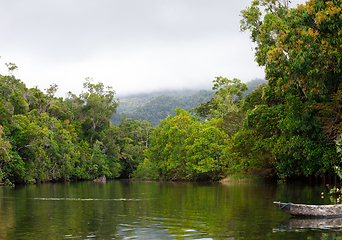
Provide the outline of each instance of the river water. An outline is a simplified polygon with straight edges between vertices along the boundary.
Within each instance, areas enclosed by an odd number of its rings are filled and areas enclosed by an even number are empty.
[[[54,183],[0,188],[0,239],[341,239],[342,219],[336,219],[332,222],[312,222],[300,219],[294,219],[273,205],[273,201],[291,202],[313,204],[330,204],[329,197],[321,198],[321,192],[327,193],[327,189],[322,185],[311,186],[300,183],[274,184],[255,181],[243,182],[210,183],[186,182],[142,182],[116,181],[112,180],[105,183],[86,182]]]

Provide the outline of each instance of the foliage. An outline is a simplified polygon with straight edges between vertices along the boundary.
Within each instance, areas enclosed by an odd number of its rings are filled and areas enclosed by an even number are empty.
[[[6,185],[11,184],[8,179],[7,177],[8,173],[7,171],[8,165],[10,165],[13,160],[12,156],[11,145],[8,140],[3,137],[3,132],[4,128],[0,125],[0,160],[1,158],[0,165],[0,184],[4,184]]]
[[[86,79],[84,87],[88,90],[77,96],[69,92],[69,98],[65,99],[54,97],[58,87],[55,83],[46,90],[46,94],[36,87],[29,89],[11,74],[10,76],[0,76],[0,152],[1,156],[0,169],[0,183],[19,182],[31,183],[49,181],[76,179],[90,179],[105,175],[110,178],[119,177],[122,170],[119,157],[119,147],[116,142],[112,140],[111,135],[115,126],[111,126],[109,119],[116,110],[117,102],[114,98],[115,93],[110,86],[106,88],[102,83],[93,84],[91,79]],[[15,64],[7,64],[11,71],[16,69]]]
[[[114,96],[116,92],[110,87],[104,88],[104,85],[101,83],[93,84],[91,79],[87,78],[83,85],[87,92],[83,92],[80,96],[80,99],[87,104],[82,108],[83,121],[82,126],[85,134],[89,139],[91,146],[98,138],[99,132],[103,131],[103,129],[107,127],[109,118],[115,113],[118,104],[115,100]]]
[[[174,117],[168,116],[153,132],[150,139],[150,145],[146,152],[146,156],[152,164],[156,166],[159,171],[158,175],[165,179],[175,180],[178,179],[184,179],[199,180],[197,179],[216,180],[222,178],[226,172],[227,165],[226,158],[223,152],[228,136],[218,126],[220,120],[207,121],[203,123],[196,121],[196,119],[183,109],[177,109]]]
[[[144,161],[139,164],[137,168],[134,172],[132,176],[134,179],[147,180],[156,180],[161,179],[161,176],[159,174],[159,170],[157,166],[157,163],[153,162],[152,163],[149,159],[145,158]]]
[[[195,113],[200,117],[205,118],[219,118],[229,114],[230,113],[239,111],[239,104],[243,98],[243,92],[249,89],[246,84],[237,79],[230,80],[226,78],[221,77],[216,77],[213,81],[213,85],[212,89],[217,91],[215,92],[214,97],[205,103],[201,103],[195,108],[191,110]]]
[[[183,91],[157,92],[148,94],[134,95],[120,98],[120,103],[115,114],[111,117],[111,121],[118,125],[119,125],[120,120],[125,114],[127,118],[135,120],[144,120],[149,122],[153,125],[157,125],[169,115],[174,116],[175,112],[173,111],[178,107],[187,110],[195,108],[199,109],[202,105],[204,109],[210,109],[205,105],[211,105],[214,97],[214,91],[210,90],[188,91]],[[254,79],[246,83],[249,90],[243,92],[246,94],[255,89],[257,85],[258,85],[267,81],[260,79]],[[203,114],[207,115],[208,113]]]
[[[256,61],[261,66],[265,66],[265,72],[268,83],[260,91],[261,97],[254,109],[250,99],[246,105],[247,113],[243,128],[236,136],[244,134],[250,143],[251,151],[237,149],[236,155],[242,156],[248,162],[248,156],[255,154],[255,146],[262,146],[259,156],[267,152],[280,178],[284,178],[294,175],[320,175],[332,170],[333,166],[340,162],[332,144],[337,138],[340,131],[340,121],[339,109],[341,76],[340,51],[340,29],[342,25],[340,17],[341,1],[310,1],[293,9],[289,8],[289,1],[279,1],[264,0],[252,2],[251,6],[242,11],[241,31],[250,30],[252,40],[256,45]],[[257,112],[261,105],[266,111],[259,116],[257,126],[248,124],[249,118]],[[239,147],[239,143],[235,140],[234,147]],[[273,112],[271,120],[269,114]],[[240,142],[244,138],[239,137]],[[253,160],[258,159],[254,155]]]
[[[244,97],[248,96],[248,95],[256,89],[260,87],[259,86],[265,83],[267,83],[267,81],[263,79],[258,78],[254,78],[256,79],[253,79],[247,82],[246,83],[248,89],[243,92],[244,93]]]
[[[133,120],[124,116],[121,120],[118,128],[118,132],[116,141],[119,148],[120,158],[120,162],[122,166],[124,166],[125,171],[121,173],[123,177],[130,177],[131,175],[144,160],[144,152],[148,147],[149,143],[148,142],[150,134],[152,130],[152,125],[146,121],[138,120]]]
[[[120,104],[117,113],[111,119],[117,126],[121,118],[125,115],[129,118],[136,120],[144,120],[149,122],[153,125],[158,125],[162,119],[164,119],[169,115],[174,115],[174,110],[179,107],[183,109],[188,110],[194,107],[201,102],[205,102],[214,96],[214,91],[204,90],[193,92],[189,91],[179,92],[170,92],[152,93],[147,95],[127,97],[120,100]]]

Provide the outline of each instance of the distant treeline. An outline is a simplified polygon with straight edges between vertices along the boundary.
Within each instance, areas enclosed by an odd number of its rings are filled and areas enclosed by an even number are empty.
[[[118,125],[120,119],[125,115],[129,118],[136,120],[140,119],[145,120],[149,122],[153,125],[158,125],[162,119],[164,119],[169,115],[174,115],[175,108],[180,108],[188,110],[196,106],[198,103],[207,101],[213,97],[214,91],[205,90],[201,90],[196,92],[188,91],[182,93],[183,97],[177,97],[181,94],[176,94],[179,92],[170,92],[166,95],[156,95],[155,93],[149,96],[145,96],[142,98],[137,97],[131,98],[120,99],[120,104],[117,113],[112,116],[111,121]]]
[[[175,109],[180,108],[188,111],[189,110],[196,107],[199,103],[203,103],[213,98],[215,91],[211,90],[186,90],[182,91],[155,92],[150,94],[145,94],[129,96],[121,99],[116,113],[112,116],[110,120],[117,125],[119,124],[120,120],[124,115],[128,118],[135,120],[139,120],[139,119],[147,121],[153,125],[157,125],[169,115],[174,116],[175,114]],[[247,83],[248,89],[245,94],[252,92],[256,87],[266,81],[262,79],[254,79]]]

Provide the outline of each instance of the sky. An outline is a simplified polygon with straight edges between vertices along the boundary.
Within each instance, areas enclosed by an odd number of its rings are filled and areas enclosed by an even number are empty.
[[[14,62],[19,68],[12,74],[17,78],[21,79],[29,88],[37,86],[41,91],[56,83],[59,89],[56,96],[65,97],[68,91],[78,94],[83,91],[83,84],[86,77],[94,78],[94,83],[100,82],[113,88],[118,96],[162,90],[199,89],[211,89],[213,79],[217,76],[222,76],[230,79],[237,78],[244,82],[257,78],[264,78],[264,68],[258,67],[254,59],[253,45],[248,34],[239,32],[240,11],[250,5],[250,0],[97,0],[17,0],[13,1],[0,1],[0,74],[9,75],[5,63]],[[295,7],[306,0],[292,0],[291,7]]]

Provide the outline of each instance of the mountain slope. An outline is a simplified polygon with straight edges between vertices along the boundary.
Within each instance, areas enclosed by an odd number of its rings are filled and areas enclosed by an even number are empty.
[[[188,110],[194,107],[201,102],[205,102],[211,99],[214,95],[214,91],[208,90],[202,90],[194,92],[192,91],[187,91],[186,94],[177,92],[169,92],[165,94],[159,95],[146,96],[140,97],[127,98],[120,100],[119,107],[117,113],[110,120],[116,124],[118,124],[121,117],[126,114],[126,117],[136,120],[140,119],[145,120],[149,122],[154,125],[158,125],[161,119],[165,119],[169,115],[173,115],[176,108],[182,108]]]
[[[154,125],[158,125],[161,119],[165,119],[169,115],[174,115],[174,111],[177,107],[187,110],[196,107],[200,103],[208,102],[214,95],[215,91],[209,90],[201,90],[197,91],[193,90],[186,90],[182,91],[170,91],[156,92],[148,94],[140,94],[127,97],[120,99],[119,108],[118,106],[117,113],[110,119],[113,123],[118,124],[121,118],[126,114],[126,117],[136,120],[145,120]],[[244,93],[246,95],[255,89],[257,85],[267,82],[262,79],[254,79],[247,83],[249,89]]]

